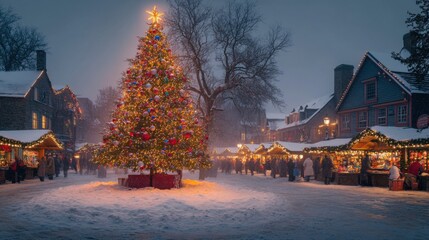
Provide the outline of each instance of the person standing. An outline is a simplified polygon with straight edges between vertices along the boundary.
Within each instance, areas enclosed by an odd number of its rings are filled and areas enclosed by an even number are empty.
[[[333,164],[332,159],[325,155],[323,160],[322,161],[322,173],[324,178],[324,182],[326,185],[330,184],[332,173]]]
[[[49,180],[53,180],[53,177],[55,173],[55,165],[54,160],[51,154],[52,153],[49,153],[47,158],[46,169],[46,173],[48,177]]]
[[[236,174],[240,173],[241,176],[242,173],[242,168],[243,164],[240,158],[237,158],[235,164],[235,168]]]
[[[271,174],[272,178],[276,178],[276,176],[278,165],[278,159],[274,158],[271,161]]]
[[[320,171],[320,157],[316,157],[316,158],[313,162],[314,178],[317,179],[318,179],[318,178]]]
[[[360,180],[360,185],[363,186],[368,186],[372,185],[369,183],[371,182],[368,174],[368,170],[372,169],[371,168],[369,156],[368,154],[365,154],[364,158],[363,158],[361,163]]]
[[[68,176],[68,172],[70,165],[69,160],[67,156],[62,156],[62,162],[64,177],[66,178]]]
[[[249,169],[252,177],[254,175],[255,167],[255,161],[252,157],[249,161]]]
[[[288,181],[293,182],[295,180],[294,173],[294,167],[295,165],[292,159],[290,158],[288,161],[287,165],[289,178],[288,177]]]
[[[304,161],[303,165],[304,169],[304,175],[305,181],[309,182],[311,176],[314,176],[313,162],[311,158],[309,157],[307,157]]]
[[[281,159],[279,165],[280,171],[279,173],[280,177],[286,177],[287,175],[287,164],[285,159]]]
[[[44,179],[46,172],[46,158],[43,156],[39,161],[37,174],[41,182],[42,181],[43,183]]]
[[[61,163],[60,159],[56,153],[54,156],[55,172],[56,177],[58,177],[60,172],[61,167]]]

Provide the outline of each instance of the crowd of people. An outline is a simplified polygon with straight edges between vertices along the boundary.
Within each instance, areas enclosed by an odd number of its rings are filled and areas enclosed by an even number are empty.
[[[303,180],[308,182],[312,179],[315,179],[321,172],[324,178],[325,184],[331,184],[332,172],[334,165],[331,158],[327,155],[325,155],[322,160],[319,156],[313,160],[311,156],[305,156],[300,160],[289,158],[290,159],[272,157],[274,158],[262,160],[258,158],[238,158],[234,159],[230,158],[215,161],[220,161],[220,164],[216,163],[215,164],[220,166],[221,173],[231,174],[233,170],[237,174],[249,174],[253,176],[256,173],[263,174],[265,177],[269,171],[270,176],[274,178],[279,177],[287,177],[290,182]]]
[[[233,170],[237,174],[249,174],[253,176],[256,173],[262,174],[266,176],[268,171],[270,176],[274,178],[279,177],[288,177],[288,181],[304,181],[309,182],[311,178],[321,180],[328,185],[333,181],[333,172],[335,167],[332,159],[327,155],[313,158],[309,155],[299,159],[274,158],[262,160],[258,158],[227,158],[220,160],[215,160],[216,166],[220,166],[221,173],[230,174]],[[384,169],[389,171],[389,180],[396,180],[400,179],[404,181],[404,188],[416,190],[424,170],[422,164],[416,160],[411,160],[410,165],[401,173],[399,163],[386,160]],[[371,160],[368,154],[362,157],[359,178],[359,185],[364,186],[372,186],[372,183],[370,171],[375,169],[371,167]]]
[[[68,154],[64,154],[52,152],[48,152],[43,156],[36,160],[37,168],[32,168],[34,171],[33,175],[38,177],[42,183],[45,181],[45,176],[49,180],[54,180],[54,177],[59,177],[62,171],[63,178],[67,178],[70,170],[77,174],[83,175],[84,174],[90,174],[94,175],[98,172],[101,177],[106,177],[106,169],[103,167],[101,167],[86,158],[75,158]],[[6,179],[14,183],[20,183],[26,179],[27,171],[30,168],[26,166],[24,161],[16,155],[14,159],[11,163],[8,170]]]

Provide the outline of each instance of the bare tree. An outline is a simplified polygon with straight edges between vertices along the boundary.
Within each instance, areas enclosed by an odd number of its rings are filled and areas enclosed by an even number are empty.
[[[169,0],[170,10],[166,20],[173,45],[180,51],[180,58],[185,69],[191,79],[189,89],[197,94],[200,109],[206,121],[208,130],[210,129],[216,107],[226,99],[231,99],[238,107],[253,108],[261,108],[265,102],[271,102],[276,106],[282,105],[281,92],[275,85],[276,77],[280,72],[276,61],[277,54],[288,47],[290,43],[290,36],[278,26],[272,28],[266,33],[259,32],[257,28],[262,21],[256,10],[256,6],[253,2],[245,1],[230,1],[227,7],[217,11],[212,7],[203,5],[203,0]],[[265,39],[258,37],[266,35]]]
[[[100,90],[95,103],[95,115],[96,119],[100,122],[101,126],[102,127],[106,126],[106,123],[111,120],[111,114],[116,107],[116,102],[119,98],[120,97],[120,93],[117,89],[110,86]]]
[[[35,50],[43,49],[47,46],[44,41],[44,37],[33,28],[28,27],[24,27],[18,24],[19,17],[14,14],[11,9],[5,9],[0,6],[0,70],[8,71],[12,71],[30,69],[34,69],[35,65]]]

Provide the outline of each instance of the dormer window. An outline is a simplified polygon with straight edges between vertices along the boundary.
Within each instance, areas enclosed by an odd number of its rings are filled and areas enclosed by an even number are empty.
[[[371,79],[364,81],[364,98],[366,103],[371,102],[375,102],[377,97],[377,90],[376,79],[374,78],[372,79]]]

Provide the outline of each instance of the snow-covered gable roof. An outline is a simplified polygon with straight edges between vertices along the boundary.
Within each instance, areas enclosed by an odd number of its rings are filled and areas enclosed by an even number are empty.
[[[425,93],[429,94],[429,76],[426,76],[424,83],[418,87],[415,78],[412,74],[408,72],[407,66],[392,58],[390,54],[373,52],[366,52],[359,65],[351,80],[348,84],[346,88],[338,102],[336,108],[338,110],[352,85],[355,79],[363,65],[366,59],[370,59],[372,61],[378,66],[390,77],[405,91],[409,94],[416,93]]]
[[[321,141],[312,144],[311,143],[309,147],[336,147],[348,144],[351,140],[351,138],[337,138],[333,139]]]
[[[280,141],[276,141],[276,143],[288,150],[294,152],[300,152],[304,150],[306,148],[310,146],[311,146],[311,144],[305,143],[288,142]]]
[[[246,147],[249,151],[253,153],[260,145],[261,144],[243,144],[243,147]]]
[[[304,105],[303,109],[305,109],[305,106],[307,106],[307,109],[317,109],[311,116],[303,120],[294,122],[289,124],[283,123],[285,124],[280,127],[276,129],[278,130],[286,128],[293,127],[305,124],[309,121],[315,116],[316,116],[321,109],[328,104],[330,100],[334,97],[334,94],[329,94],[313,100],[308,103]]]
[[[389,126],[374,126],[370,128],[372,131],[380,133],[389,138],[398,141],[405,141],[419,139],[425,139],[429,138],[429,129],[427,128],[421,131],[416,130],[418,129],[410,128],[397,127]]]
[[[0,96],[15,97],[25,97],[25,96],[40,76],[42,75],[43,71],[0,71]]]
[[[2,136],[6,138],[13,139],[24,143],[28,143],[39,140],[43,135],[47,134],[52,131],[50,130],[8,130],[4,131],[0,131],[0,136]]]

